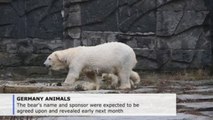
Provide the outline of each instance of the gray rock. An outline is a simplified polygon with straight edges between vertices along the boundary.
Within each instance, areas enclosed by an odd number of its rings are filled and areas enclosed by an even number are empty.
[[[90,0],[65,0],[67,1],[63,1],[65,6],[69,6],[73,4],[78,3],[89,1]]]
[[[25,13],[25,7],[24,9],[25,4],[25,0],[15,0],[12,2],[11,3],[12,6],[18,14],[19,16],[23,16]],[[10,0],[9,0],[7,1],[12,1]]]
[[[138,48],[151,49],[151,50],[156,49],[156,38],[154,37],[136,37],[138,36],[132,38],[135,39],[137,42],[137,46]]]
[[[7,52],[12,54],[17,53],[18,50],[17,45],[16,43],[11,43],[4,45],[6,48],[6,50]]]
[[[211,118],[206,116],[193,115],[182,113],[178,113],[177,116],[97,116],[89,117],[89,119],[94,120],[122,120],[126,119],[124,120],[137,120],[141,119],[146,120],[196,120],[194,119],[199,120],[211,120]],[[35,119],[42,120],[53,120],[51,119],[58,120],[70,119],[81,120],[88,120],[88,116],[86,117],[82,117],[83,116],[79,117],[40,117]]]
[[[116,38],[118,41],[119,42],[125,43],[132,40],[133,38],[133,36],[129,35],[124,34],[126,35],[121,34],[117,34],[119,35],[116,35]]]
[[[174,34],[178,34],[179,33],[187,30],[191,28],[192,27],[202,25],[208,13],[207,9],[205,6],[204,2],[201,0],[195,1],[197,0],[189,0],[173,1],[175,2],[171,1],[165,0],[167,1],[158,0],[157,3],[158,6],[162,6],[158,9],[157,14],[157,35],[162,36],[170,36]]]
[[[199,50],[197,51],[196,52],[195,58],[194,56],[192,63],[191,61],[191,63],[190,67],[193,68],[208,67],[212,64],[211,58],[212,60],[211,51],[212,50]]]
[[[192,62],[193,58],[195,54],[195,51],[193,50],[173,50],[172,53],[171,57],[172,61],[181,62],[189,63]]]
[[[213,88],[212,87],[208,88],[210,87],[204,87],[206,86],[202,87],[197,87],[197,89],[193,90],[184,91],[187,93],[204,93],[208,94],[209,92],[209,94],[213,93]]]
[[[21,56],[19,56],[16,54],[10,54],[4,53],[0,53],[0,60],[1,58],[0,62],[0,66],[4,67],[13,66],[21,66],[22,65],[22,61],[20,57]]]
[[[206,11],[199,11],[201,12],[191,11],[158,11],[157,14],[157,35],[162,36],[170,36],[174,34],[178,34],[179,33],[187,30],[194,26],[198,26],[203,24],[204,21],[206,16],[209,13]]]
[[[33,53],[33,45],[31,40],[29,39],[23,39],[25,40],[21,40],[17,42],[17,53],[20,54],[29,54]]]
[[[74,39],[73,44],[74,47],[81,46],[81,41],[77,39]]]
[[[71,13],[75,13],[75,12],[79,13],[81,10],[80,5],[76,4],[74,5],[72,5],[72,7],[67,6],[69,7],[64,6],[64,24],[68,24],[69,22],[73,22],[68,19],[69,17],[70,12]],[[64,25],[65,29],[66,28],[69,27]],[[67,1],[68,1],[69,0],[67,0]]]
[[[207,10],[207,8],[205,4],[205,1],[203,0],[185,0],[186,4],[186,8],[184,9],[189,10],[199,11],[203,11]]]
[[[128,34],[125,35],[119,34],[115,37],[118,39],[118,42],[126,43],[127,44],[133,48],[149,49],[154,50],[152,49],[156,49],[156,39],[155,37],[151,37],[147,36],[148,37],[140,36],[139,36]]]
[[[49,54],[31,54],[31,55],[25,58],[24,61],[23,65],[30,66],[43,66],[43,64]]]
[[[0,52],[6,52],[6,46],[4,45],[0,42]]]
[[[179,103],[176,105],[183,105],[183,106],[195,109],[199,109],[206,108],[208,106],[209,107],[213,107],[213,106],[212,102],[197,102],[195,103]]]
[[[127,41],[126,44],[133,48],[137,48],[138,44],[137,46],[137,41],[135,40],[130,40],[132,41]]]
[[[26,6],[26,11],[29,12],[33,11],[33,10],[41,7],[48,6],[49,5],[51,1],[49,0],[44,1],[40,0],[36,1],[31,0],[27,0],[25,4],[26,4],[25,8]]]
[[[210,50],[211,48],[210,32],[211,31],[205,31],[207,32],[202,31],[200,35],[199,40],[197,42],[196,49],[201,49]]]
[[[117,41],[116,36],[118,33],[116,32],[105,32],[106,36],[106,41],[109,42],[113,42]]]
[[[28,1],[22,0],[15,0],[10,2],[12,3],[10,4],[1,4],[1,9],[0,13],[2,17],[2,19],[0,19],[0,36],[4,37],[15,38],[19,38],[34,37],[50,39],[58,37],[62,38],[62,19],[60,11],[62,10],[62,0],[59,0],[54,2],[51,0],[45,0],[47,1],[37,0],[39,1],[35,2],[32,0],[26,0]]]
[[[85,3],[81,5],[81,21],[83,26],[82,29],[88,31],[118,31],[117,23],[117,19],[116,15],[117,15],[116,11],[118,6],[117,5],[117,1],[115,0],[102,0],[101,2],[97,0],[93,0],[91,1],[85,2]]]
[[[158,65],[159,63],[159,68],[163,67],[163,66],[169,62],[171,58],[171,51],[169,50],[158,50],[157,52],[156,50]]]
[[[155,31],[155,17],[154,13],[150,13],[147,11],[150,11],[156,7],[156,3],[155,0],[143,0],[145,1],[141,1],[135,2],[138,4],[128,5],[130,6],[126,5],[120,7],[119,16],[119,30],[123,32],[133,31],[147,32],[151,32]],[[147,26],[147,24],[152,24],[149,26]],[[138,27],[133,27],[133,26],[137,26]],[[144,23],[145,21],[145,25]]]
[[[119,33],[115,32],[107,32],[91,31],[82,31],[81,37],[82,45],[88,46],[87,45],[91,46],[92,45],[96,45],[108,42],[112,42],[117,41],[116,38],[117,40],[116,35]]]
[[[58,0],[61,2],[55,2],[50,0],[42,1],[43,0],[36,1],[30,0],[26,2],[26,6],[22,6],[25,7],[26,7],[26,14],[27,12],[26,18],[26,22],[27,26],[25,30],[27,33],[26,35],[27,37],[40,38],[50,39],[59,38],[57,37],[62,38],[62,29],[63,31],[62,22],[62,18],[61,14],[62,6],[62,0]]]
[[[134,51],[138,57],[142,57],[155,60],[157,59],[157,55],[155,50],[143,49],[134,49]]]
[[[69,27],[78,27],[79,26],[80,27],[82,23],[81,22],[81,11],[77,11],[73,12],[69,12],[67,16],[69,16],[65,19],[68,19],[64,21],[64,26]]]
[[[170,37],[162,38],[158,40],[157,41],[157,48],[160,49],[181,49],[185,50],[190,49],[196,49],[197,43],[200,38],[200,36],[203,30],[202,29],[202,28],[198,29],[193,29],[178,35]]]
[[[183,95],[178,95],[177,98],[183,100],[202,100],[209,99],[213,99],[213,95],[207,95],[193,94],[181,94]]]
[[[181,20],[183,15],[183,11],[157,11],[157,22],[156,35],[161,36],[170,36],[174,34],[180,21]]]
[[[48,75],[48,70],[47,68],[43,66],[44,67],[40,66],[36,66],[26,67],[27,66],[23,67],[23,66],[21,67],[10,67],[6,70],[8,71],[12,71],[11,72],[13,76],[13,79],[19,79],[23,78],[22,79],[26,77],[26,76],[29,77],[38,76],[36,77],[41,76]]]
[[[75,28],[71,28],[67,30],[69,37],[73,38],[74,39],[79,39],[81,35],[81,29],[77,27]]]
[[[12,1],[10,0],[1,0],[1,3],[10,3]]]
[[[207,9],[203,0],[178,0],[180,1],[172,0],[157,0],[157,6],[162,6],[158,9],[161,10],[173,10],[177,11],[184,10],[189,11],[187,10],[200,11],[207,10]]]
[[[140,70],[155,70],[159,68],[159,66],[158,61],[154,60],[151,59],[151,60],[148,58],[137,57],[137,59],[138,61],[136,66],[135,69]]]
[[[69,48],[74,47],[74,44],[79,42],[76,42],[76,40],[80,42],[81,43],[78,43],[82,45],[80,40],[76,39],[66,39],[68,38],[64,39],[62,45],[63,43],[63,48],[61,49],[65,49]]]
[[[186,0],[181,0],[177,1],[173,0],[157,0],[157,6],[160,6],[160,8],[158,8],[158,10],[163,11],[182,11],[184,8],[186,4]]]
[[[209,12],[207,11],[198,11],[200,12],[194,11],[184,11],[184,12],[181,17],[181,21],[179,21],[179,23],[175,31],[175,34],[177,34],[191,28],[191,27],[196,26],[202,25],[206,17]]]
[[[196,50],[198,51],[190,50],[176,50],[172,52],[172,55],[171,60],[167,61],[169,62],[165,64],[164,68],[165,70],[168,69],[179,69],[192,68],[196,68],[209,67],[211,64],[211,54],[210,56],[211,52],[208,50]]]
[[[1,16],[0,23],[0,36],[3,37],[9,37],[24,38],[26,36],[26,32],[24,30],[26,26],[25,22],[25,18],[23,17],[18,16],[16,11],[9,5],[11,4],[3,4],[1,5],[1,9],[0,13],[2,17]]]
[[[156,28],[156,14],[153,10],[153,12],[146,14],[143,15],[137,19],[132,23],[131,24],[129,27],[128,31],[135,32],[142,32],[140,33],[149,32],[154,32],[155,34]],[[126,29],[125,27],[121,26],[121,28],[125,29],[124,28]],[[129,24],[128,22],[127,25]],[[128,26],[127,27],[128,29]]]
[[[46,39],[46,41],[42,39],[33,39],[32,42],[33,40],[33,45],[34,53],[38,53],[36,54],[40,53],[39,54],[43,53],[47,54],[45,53],[50,53],[54,51],[64,49],[64,45],[62,40],[59,39],[55,40],[49,40],[47,41]]]
[[[189,68],[190,64],[190,63],[181,62],[177,61],[168,61],[167,63],[162,66],[162,69],[167,71],[168,70],[180,70]]]
[[[137,57],[138,62],[136,66],[136,69],[143,70],[151,70],[164,69],[164,67],[167,68],[165,65],[169,63],[171,60],[171,51],[169,50],[156,50],[140,49],[134,49],[135,52]]]
[[[201,114],[208,116],[212,118],[213,116],[213,111],[203,111],[205,112],[201,112]]]
[[[172,0],[157,0],[157,5],[158,7],[162,5],[168,4],[168,2],[174,1]]]
[[[13,19],[17,18],[17,16],[14,10],[12,10],[9,4],[5,4],[1,6],[1,11],[0,12],[2,17],[5,17],[1,19],[0,20],[0,24],[2,25],[6,25],[11,23],[11,24],[15,21],[11,18],[15,18]]]
[[[137,89],[130,92],[131,93],[154,93],[158,90],[155,88],[147,87],[144,87]]]

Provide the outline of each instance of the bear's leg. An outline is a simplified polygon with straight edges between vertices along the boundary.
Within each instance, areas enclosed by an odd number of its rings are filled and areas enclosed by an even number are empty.
[[[72,85],[73,85],[77,78],[78,79],[79,78],[80,70],[73,68],[75,67],[70,67],[68,74],[63,84],[63,86]]]
[[[131,71],[130,78],[134,83],[136,85],[138,85],[140,82],[140,77],[138,73],[134,71]]]
[[[121,82],[119,89],[131,89],[130,78],[129,80],[130,76],[130,71],[128,71],[122,70],[124,71],[120,71],[118,75],[120,79],[120,84]]]
[[[93,71],[88,71],[90,72],[86,72],[86,76],[90,79],[96,82],[96,90],[99,90],[100,88],[100,83],[101,85],[100,81],[101,82],[98,78],[97,80],[97,76],[95,72]]]
[[[95,78],[96,84],[96,90],[99,90],[100,88],[101,80],[97,79],[97,75]]]
[[[111,86],[112,88],[116,88],[118,85],[118,83],[119,81],[117,76],[113,74],[109,74],[110,77],[111,75],[110,79],[111,77]]]

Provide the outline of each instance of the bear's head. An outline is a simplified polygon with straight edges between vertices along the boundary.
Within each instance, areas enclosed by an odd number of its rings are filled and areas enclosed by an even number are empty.
[[[44,63],[45,66],[52,70],[57,70],[66,69],[67,67],[66,61],[66,57],[63,53],[62,51],[55,51],[57,52],[53,52],[53,53],[49,55]]]

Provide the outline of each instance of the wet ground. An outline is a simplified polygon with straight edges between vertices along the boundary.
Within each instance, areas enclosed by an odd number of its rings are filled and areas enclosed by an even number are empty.
[[[68,92],[89,93],[101,93],[99,94],[108,93],[125,93],[129,94],[134,93],[176,93],[177,95],[177,116],[164,117],[154,116],[156,117],[148,116],[137,116],[133,117],[128,116],[122,117],[100,117],[96,116],[80,117],[0,117],[0,119],[5,120],[10,119],[8,120],[15,119],[19,120],[25,119],[32,120],[30,119],[43,120],[68,120],[72,119],[77,120],[127,120],[179,120],[213,120],[213,80],[186,80],[188,81],[182,80],[165,80],[163,81],[159,81],[158,84],[150,85],[152,84],[146,84],[142,85],[136,89],[127,91],[115,90],[103,90],[73,91],[67,91],[63,89],[62,91],[67,93]],[[1,81],[0,91],[2,92],[6,87],[12,85],[13,83],[14,82],[9,82]],[[46,83],[31,83],[29,84],[33,84],[45,87],[50,85]],[[42,92],[44,91],[39,91]]]

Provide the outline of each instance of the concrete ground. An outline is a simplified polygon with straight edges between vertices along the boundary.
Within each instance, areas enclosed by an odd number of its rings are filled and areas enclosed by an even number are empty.
[[[128,91],[112,90],[101,90],[95,91],[97,90],[81,91],[73,91],[71,92],[84,93],[98,93],[102,94],[113,93],[125,93],[129,94],[134,93],[176,93],[177,95],[177,116],[171,116],[167,117],[163,116],[133,116],[135,117],[129,116],[125,116],[121,117],[117,116],[111,117],[106,116],[106,117],[93,116],[83,117],[72,116],[68,117],[0,117],[0,120],[7,120],[15,119],[20,120],[25,119],[32,120],[30,119],[41,120],[72,120],[70,119],[77,120],[140,120],[138,119],[145,120],[213,120],[213,80],[168,80],[164,81],[160,81],[158,84],[152,85],[146,85],[142,85],[136,89]]]

